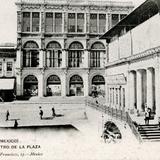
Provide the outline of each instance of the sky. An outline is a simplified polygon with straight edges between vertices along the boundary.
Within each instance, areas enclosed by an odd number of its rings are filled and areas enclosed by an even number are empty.
[[[8,42],[12,43],[16,43],[16,35],[17,37],[16,32],[17,28],[16,19],[16,6],[15,4],[16,0],[0,0],[0,43],[4,43]],[[131,0],[135,5],[136,6],[140,5],[144,0]],[[117,0],[118,1],[129,1],[127,0]],[[115,0],[113,0],[113,1],[117,1]]]

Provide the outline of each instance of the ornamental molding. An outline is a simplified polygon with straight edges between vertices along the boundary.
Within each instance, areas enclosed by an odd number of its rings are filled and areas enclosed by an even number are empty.
[[[124,11],[127,12],[125,11],[129,12],[131,10],[127,7],[111,7],[107,9],[111,12],[115,12],[119,11],[120,12]]]
[[[41,9],[41,5],[35,4],[24,4],[26,5],[22,5],[21,9],[23,10],[30,9]]]

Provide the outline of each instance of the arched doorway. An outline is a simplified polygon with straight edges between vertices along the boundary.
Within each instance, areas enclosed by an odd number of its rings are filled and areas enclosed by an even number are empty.
[[[92,80],[92,96],[96,96],[95,97],[99,96],[103,96],[104,98],[105,94],[105,81],[104,77],[100,75],[97,75],[93,77]]]
[[[48,77],[47,82],[47,96],[61,96],[61,81],[59,77],[55,75],[50,75],[52,76]]]
[[[79,75],[75,75],[71,77],[70,80],[70,96],[83,96],[84,95],[83,86],[83,80]]]
[[[37,78],[33,75],[27,75],[29,76],[25,77],[24,82],[24,96],[38,96],[38,82]]]

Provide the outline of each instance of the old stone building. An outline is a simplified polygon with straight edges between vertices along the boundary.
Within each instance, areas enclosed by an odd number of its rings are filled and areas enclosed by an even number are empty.
[[[105,40],[99,40],[99,37],[103,35],[106,31],[117,23],[133,10],[133,4],[130,2],[114,2],[101,0],[98,1],[86,0],[19,0],[16,2],[17,8],[17,62],[16,71],[17,95],[20,96],[24,95],[29,96],[41,96],[39,97],[48,96],[86,96],[96,94],[104,96],[105,92],[104,64],[107,56],[106,51],[106,45]]]
[[[16,56],[16,45],[11,43],[2,43],[4,44],[0,44],[0,102],[3,101],[13,100],[15,98],[16,88],[16,83],[15,78],[16,80],[15,74]]]
[[[159,84],[160,76],[160,39],[158,35],[160,34],[160,4],[159,0],[147,0],[116,25],[102,36],[108,43],[109,57],[108,61],[106,65],[106,82],[107,104],[115,108],[141,112],[144,112],[146,104],[151,109],[153,114],[155,112],[156,117],[160,117],[160,82]]]

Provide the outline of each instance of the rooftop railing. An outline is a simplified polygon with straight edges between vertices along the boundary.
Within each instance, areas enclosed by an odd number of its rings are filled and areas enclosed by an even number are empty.
[[[91,5],[99,5],[114,6],[133,6],[133,4],[130,0],[130,2],[120,1],[121,2],[116,1],[100,0],[95,1],[97,0],[17,0],[16,4],[17,3],[36,4],[44,4],[42,3],[51,4],[65,4],[72,5],[70,4],[77,5],[75,4]]]

